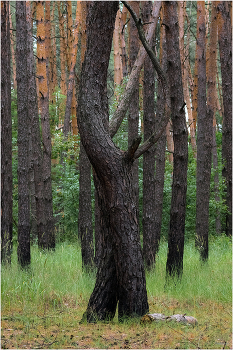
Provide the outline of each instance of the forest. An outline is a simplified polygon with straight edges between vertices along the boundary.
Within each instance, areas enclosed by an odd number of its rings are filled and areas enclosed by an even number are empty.
[[[106,348],[124,349],[159,348],[232,349],[232,70],[232,1],[139,1],[1,1],[1,280],[2,322],[1,349]]]

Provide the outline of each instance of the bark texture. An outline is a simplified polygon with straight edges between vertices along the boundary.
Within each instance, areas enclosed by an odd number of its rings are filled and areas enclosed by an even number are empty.
[[[226,196],[226,201],[228,212],[226,218],[224,230],[227,235],[232,235],[232,39],[231,10],[231,1],[220,1],[217,6],[218,14],[218,36],[220,55],[222,82],[223,106],[224,111],[223,114],[222,147],[223,169],[223,175],[226,180],[227,189]]]
[[[143,216],[142,220],[143,230],[143,254],[145,267],[149,269],[153,267],[155,262],[155,248],[156,244],[155,239],[155,219],[154,221],[155,210],[155,145],[143,154]],[[154,100],[155,88],[155,71],[152,63],[149,57],[147,56],[144,63],[143,92],[143,112],[144,134],[144,140],[148,139],[155,130],[155,104]],[[143,9],[143,23],[149,23],[150,15],[152,5],[150,1],[145,1]]]
[[[182,80],[181,65],[179,51],[179,32],[177,12],[177,3],[173,1],[169,1],[164,3],[164,21],[166,25],[166,37],[167,51],[168,69],[167,74],[170,87],[171,103],[171,115],[173,126],[174,154],[173,180],[172,187],[172,195],[170,217],[170,225],[168,237],[168,251],[166,269],[167,276],[176,276],[180,277],[182,275],[183,267],[184,234],[185,230],[185,218],[186,202],[187,180],[188,150],[188,135],[185,116],[183,91],[182,84]]]
[[[27,69],[28,71],[28,112],[31,117],[30,120],[30,150],[30,163],[31,175],[33,183],[32,182],[31,190],[33,189],[35,193],[31,194],[31,201],[34,194],[34,199],[36,203],[36,211],[35,215],[36,227],[36,233],[37,237],[41,237],[45,230],[45,212],[42,175],[42,148],[40,130],[39,116],[38,111],[38,104],[36,82],[35,66],[33,49],[32,34],[32,19],[30,6],[30,2],[26,2],[27,25],[28,45]]]
[[[16,66],[17,88],[17,104],[18,126],[18,252],[18,261],[22,268],[27,267],[30,263],[30,211],[29,186],[29,120],[30,116],[28,114],[28,81],[27,60],[26,58],[28,53],[26,15],[26,2],[22,1],[18,1],[16,4]]]
[[[51,167],[51,136],[50,131],[49,108],[49,97],[46,65],[48,58],[46,53],[45,30],[44,5],[44,1],[38,1],[37,6],[37,57],[38,61],[37,68],[37,73],[39,92],[39,104],[41,116],[41,124],[43,148],[43,157],[42,166],[44,198],[45,222],[44,232],[39,232],[38,241],[39,247],[45,249],[55,249],[55,235],[53,211],[52,196]]]
[[[131,176],[132,160],[127,157],[128,153],[124,153],[115,146],[105,127],[105,122],[108,116],[107,95],[107,71],[111,49],[115,18],[118,8],[118,2],[90,2],[87,17],[87,49],[81,75],[81,87],[78,102],[79,107],[78,118],[78,124],[83,145],[90,160],[102,189],[99,193],[103,201],[101,208],[105,208],[105,212],[100,214],[104,217],[108,231],[106,235],[113,253],[113,260],[109,252],[102,259],[104,266],[102,270],[100,265],[97,274],[96,285],[89,302],[86,314],[87,320],[91,321],[96,317],[100,319],[113,318],[118,300],[118,313],[120,320],[123,316],[144,315],[148,310],[148,306],[145,277],[136,211],[136,206],[132,194]]]
[[[9,10],[10,10],[9,1],[2,1],[1,4],[1,263],[11,263],[12,239],[12,204],[13,206],[12,197],[12,133],[11,110],[11,78],[10,71],[11,73],[10,64],[10,33]]]
[[[211,164],[212,140],[212,129],[213,121],[207,113],[206,102],[206,40],[205,17],[205,4],[201,1],[197,1],[197,56],[198,64],[197,68],[198,72],[198,122],[197,145],[197,164],[196,187],[196,246],[199,250],[201,259],[204,261],[208,259],[208,242],[209,220],[209,206],[210,186]]]

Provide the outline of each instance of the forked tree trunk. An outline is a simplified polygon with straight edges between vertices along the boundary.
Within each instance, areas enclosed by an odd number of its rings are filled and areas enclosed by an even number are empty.
[[[28,48],[27,41],[26,10],[26,2],[22,1],[18,1],[16,4],[16,66],[17,88],[17,104],[18,126],[18,252],[18,261],[22,268],[27,267],[30,263],[31,258],[30,253],[30,210],[29,187],[29,120],[30,116],[28,114],[28,84],[27,57],[27,52]]]
[[[170,217],[170,225],[168,237],[168,251],[166,269],[166,277],[174,276],[181,277],[183,270],[183,258],[184,244],[185,222],[186,202],[187,180],[188,150],[188,135],[185,116],[181,66],[179,51],[179,32],[177,12],[177,4],[174,0],[164,3],[164,20],[166,27],[166,37],[167,53],[168,67],[167,74],[170,87],[171,103],[171,114],[173,126],[174,153],[172,195]]]
[[[145,278],[135,202],[132,196],[132,167],[135,148],[131,147],[132,152],[123,152],[115,146],[104,125],[107,118],[107,71],[111,49],[115,18],[118,8],[118,2],[92,2],[89,6],[87,22],[87,49],[81,75],[81,85],[78,103],[78,124],[82,142],[96,174],[100,185],[99,196],[103,202],[101,216],[105,219],[107,231],[105,233],[106,240],[109,244],[109,250],[102,258],[101,265],[98,270],[97,275],[96,285],[89,302],[86,315],[88,321],[92,321],[95,317],[99,319],[113,318],[118,301],[118,312],[119,318],[136,315],[141,316],[148,311],[147,295]]]
[[[12,214],[12,208],[13,204],[12,197],[12,191],[13,187],[12,178],[12,132],[11,109],[11,86],[10,53],[10,34],[9,11],[10,10],[9,1],[2,1],[1,4],[1,143],[1,217],[1,263],[11,263],[12,239],[12,223],[13,219]]]

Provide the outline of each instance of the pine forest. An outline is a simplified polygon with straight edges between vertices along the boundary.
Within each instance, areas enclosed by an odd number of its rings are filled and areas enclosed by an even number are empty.
[[[232,349],[232,50],[232,1],[49,1],[1,1],[1,264],[2,328],[1,349],[106,349],[188,349]]]

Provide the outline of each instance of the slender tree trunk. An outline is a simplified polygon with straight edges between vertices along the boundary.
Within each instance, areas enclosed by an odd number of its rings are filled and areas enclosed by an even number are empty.
[[[164,9],[164,21],[166,25],[166,40],[167,48],[168,70],[167,74],[170,86],[171,102],[171,112],[173,127],[174,153],[173,181],[172,188],[172,194],[170,218],[170,227],[168,237],[168,252],[166,270],[166,277],[173,276],[181,277],[183,270],[183,256],[184,244],[185,222],[186,202],[187,180],[188,150],[188,136],[185,116],[181,66],[179,51],[179,32],[177,12],[177,3],[173,1],[165,2]]]
[[[45,210],[43,190],[42,171],[42,148],[40,130],[39,116],[38,111],[38,105],[35,67],[33,47],[32,36],[32,19],[30,6],[30,2],[28,0],[26,3],[27,24],[28,32],[28,57],[27,61],[28,77],[28,112],[31,117],[30,131],[30,142],[32,150],[31,151],[30,159],[33,172],[32,177],[33,177],[35,192],[36,209],[36,213],[37,237],[43,236],[45,229]]]
[[[122,63],[121,56],[120,37],[120,27],[121,17],[121,13],[120,8],[117,13],[117,17],[116,18],[114,32],[113,36],[114,54],[114,83],[116,88],[118,84],[119,85],[120,85],[122,80]],[[120,97],[116,95],[117,100]]]
[[[87,22],[87,49],[81,75],[81,85],[78,103],[79,108],[78,123],[82,142],[100,183],[102,188],[100,195],[104,204],[101,208],[106,210],[101,213],[108,229],[106,233],[110,248],[101,261],[103,268],[99,267],[97,274],[96,285],[89,302],[86,315],[89,322],[95,317],[99,319],[106,319],[107,315],[110,319],[114,316],[118,299],[118,314],[120,319],[124,316],[143,315],[148,311],[148,307],[145,278],[135,202],[132,196],[131,177],[132,163],[135,147],[131,148],[129,152],[124,153],[115,146],[104,126],[106,118],[107,104],[106,92],[107,72],[112,42],[115,19],[118,8],[118,2],[92,2],[89,6]],[[111,248],[114,254],[111,255]]]
[[[59,20],[60,41],[60,66],[61,72],[60,85],[61,93],[64,95],[66,95],[66,90],[67,92],[66,85],[66,51],[65,42],[64,23],[64,18],[62,12],[62,1],[58,1],[57,3]]]
[[[16,69],[15,52],[15,46],[13,36],[13,27],[12,23],[11,10],[9,10],[10,29],[11,29],[10,37],[11,47],[11,58],[12,62],[13,76],[13,84],[15,91],[17,87],[16,76]]]
[[[218,36],[220,55],[222,82],[223,108],[224,110],[223,115],[222,138],[222,149],[223,169],[222,173],[226,181],[227,188],[226,193],[226,203],[228,211],[226,218],[224,230],[227,235],[232,235],[232,39],[231,10],[231,1],[219,1],[217,6],[218,14]]]
[[[153,268],[155,261],[156,238],[155,237],[156,232],[154,216],[155,214],[155,175],[154,177],[155,169],[155,145],[143,154],[143,216],[142,220],[143,228],[143,254],[145,267],[149,269]],[[145,60],[144,67],[143,92],[143,112],[144,134],[144,140],[148,139],[155,130],[155,105],[154,101],[155,87],[155,69],[148,55]],[[144,2],[143,11],[143,22],[148,23],[149,21],[152,2],[148,1]]]
[[[1,4],[1,143],[1,217],[1,262],[11,264],[12,240],[12,224],[13,220],[12,213],[12,186],[13,188],[12,179],[12,133],[11,110],[11,75],[10,62],[11,64],[10,56],[10,24],[9,20],[10,10],[9,1],[2,1]]]
[[[156,145],[155,156],[156,162],[155,185],[155,209],[154,213],[155,229],[155,254],[157,254],[159,250],[159,246],[161,233],[162,220],[163,204],[164,178],[165,172],[165,161],[166,139],[166,130],[165,130],[158,141]],[[165,102],[163,92],[163,88],[161,83],[159,80],[158,85],[158,95],[157,99],[156,112],[155,129],[159,129],[159,123],[162,118],[164,118],[165,107]],[[161,28],[160,41],[160,63],[162,68],[166,73],[167,69],[166,64],[167,60],[166,51],[166,45],[165,26],[162,26]]]
[[[53,105],[55,101],[54,91],[55,93],[55,88],[57,85],[57,76],[56,57],[56,49],[55,30],[54,17],[55,7],[55,3],[54,1],[52,5],[51,18],[51,48],[49,58],[49,64],[50,68],[49,73],[50,74],[49,81],[49,91],[50,101]]]
[[[65,138],[66,136],[67,138],[70,127],[70,119],[72,103],[74,86],[75,80],[75,67],[77,55],[78,44],[78,40],[79,36],[78,37],[79,29],[79,19],[80,15],[78,11],[80,7],[77,7],[76,13],[76,17],[74,33],[74,37],[73,46],[70,55],[69,76],[67,94],[66,105],[64,123],[64,127],[63,131]]]
[[[139,77],[137,83],[136,81],[135,89],[130,101],[128,113],[128,148],[132,144],[133,140],[138,137],[139,112]],[[131,18],[129,28],[130,28],[129,35],[129,68],[131,72],[133,67],[139,51],[139,40],[138,36],[137,29],[133,20]],[[138,214],[136,215],[139,221],[139,190],[138,167],[138,160],[135,160],[132,171],[133,175],[133,195],[135,196],[135,200],[137,207]],[[131,5],[136,14],[139,15],[139,1],[131,1]]]
[[[216,196],[215,194],[215,199],[219,202],[218,187],[219,187],[218,180],[218,160],[217,156],[216,133],[216,120],[215,116],[216,108],[216,78],[217,68],[216,64],[217,56],[217,15],[215,2],[212,2],[211,11],[211,21],[209,29],[209,41],[207,49],[208,55],[207,68],[208,66],[207,73],[207,115],[211,120],[213,125],[212,130],[213,134],[212,135],[212,149],[213,163],[213,167],[215,171],[214,179],[215,187],[214,185]],[[219,234],[221,230],[220,214],[218,209],[216,213],[215,225],[216,231]]]
[[[126,77],[128,75],[127,58],[126,48],[125,37],[125,27],[127,16],[127,10],[124,5],[122,12],[121,19],[121,30],[120,34],[121,42],[121,47],[122,53],[121,51],[122,65],[122,73],[123,77]]]
[[[44,204],[46,219],[44,231],[38,238],[38,244],[40,248],[47,249],[55,249],[55,235],[53,211],[52,193],[51,170],[51,137],[50,132],[49,109],[49,103],[48,88],[46,66],[47,58],[46,54],[45,39],[44,7],[44,1],[38,1],[37,8],[37,21],[38,25],[37,30],[37,57],[38,61],[37,70],[37,75],[39,82],[39,100],[41,115],[42,140],[43,144],[43,164],[42,162],[43,176]]]
[[[26,2],[22,1],[18,1],[16,4],[16,65],[17,87],[17,104],[18,126],[18,261],[22,268],[29,266],[30,264],[30,211],[29,186],[29,120],[30,116],[28,114],[28,82],[27,59],[28,48],[27,41],[26,9]]]
[[[197,189],[196,196],[196,246],[199,250],[201,259],[205,262],[208,258],[208,242],[209,220],[209,209],[210,187],[211,164],[212,146],[212,137],[213,115],[209,109],[207,114],[206,101],[206,59],[205,10],[205,4],[201,1],[197,1],[197,56],[198,64],[197,68],[198,72],[198,122],[197,145],[197,168],[196,185]]]

